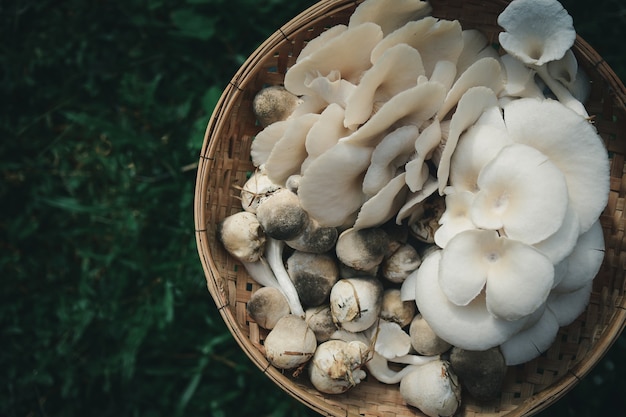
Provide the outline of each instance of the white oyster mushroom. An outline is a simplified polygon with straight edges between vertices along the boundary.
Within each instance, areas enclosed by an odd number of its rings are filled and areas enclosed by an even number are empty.
[[[445,203],[445,199],[438,195],[434,195],[420,204],[419,209],[413,212],[410,217],[408,223],[409,233],[419,241],[428,244],[435,243],[434,235],[440,227],[440,220],[446,209]]]
[[[408,191],[405,180],[406,174],[403,172],[393,178],[380,190],[373,196],[363,203],[353,225],[353,229],[361,229],[374,228],[382,225],[395,216],[398,211],[404,204]]]
[[[367,22],[347,29],[333,36],[323,44],[319,44],[291,67],[286,72],[284,80],[285,88],[296,95],[316,95],[316,91],[307,86],[312,79],[328,76],[331,72],[336,71],[342,79],[356,85],[364,72],[371,67],[370,57],[372,49],[384,37],[379,25]]]
[[[330,306],[333,319],[340,328],[355,333],[364,331],[374,325],[378,319],[381,308],[383,290],[381,282],[377,278],[367,277],[353,278],[341,279],[337,281],[331,290],[330,297]]]
[[[272,123],[259,132],[255,137],[251,145],[250,155],[254,166],[259,167],[267,162],[268,157],[278,141],[284,136],[285,132],[291,124],[291,120],[283,120]]]
[[[508,132],[513,141],[534,147],[548,157],[564,175],[567,186],[570,203],[579,217],[581,234],[589,229],[603,211],[608,201],[610,176],[608,154],[605,146],[595,127],[577,114],[555,100],[539,100],[527,98],[512,101],[504,109],[504,117]]]
[[[340,140],[341,141],[365,147],[375,147],[382,139],[392,126],[413,125],[419,127],[436,114],[442,103],[445,95],[445,88],[439,83],[424,82],[397,94],[388,101],[362,126],[349,136]]]
[[[480,123],[484,116],[489,116],[492,112],[487,110],[477,122],[463,133],[459,139],[450,161],[449,182],[455,192],[467,191],[473,193],[478,191],[477,179],[484,166],[488,163],[498,154],[503,147],[512,143],[504,126],[504,122],[500,114],[501,128],[495,123]],[[499,109],[493,106],[493,109],[499,113]]]
[[[338,24],[328,28],[312,39],[305,44],[300,52],[296,58],[296,63],[297,63],[303,60],[307,57],[315,53],[319,50],[324,49],[329,42],[333,39],[344,33],[348,28],[348,26],[344,24]]]
[[[464,72],[473,64],[482,58],[489,57],[500,60],[498,52],[491,44],[485,35],[481,31],[474,29],[466,29],[462,31],[463,47],[456,64],[457,72],[457,76]]]
[[[424,74],[424,69],[419,51],[405,44],[398,44],[384,52],[378,60],[374,62],[372,67],[366,71],[355,89],[347,99],[345,109],[345,118],[344,125],[351,129],[355,129],[369,119],[372,114],[377,112],[383,104],[400,92],[417,85],[417,80],[419,76]]]
[[[547,70],[551,77],[565,86],[579,102],[584,103],[587,99],[591,90],[591,84],[587,75],[579,68],[577,59],[570,48],[561,59],[547,63]]]
[[[386,35],[394,31],[410,21],[417,20],[429,14],[432,9],[428,2],[420,0],[366,0],[357,7],[351,16],[349,22],[349,26],[353,26],[367,22],[373,22],[381,26],[384,34]]]
[[[533,325],[519,332],[501,345],[500,349],[505,360],[506,365],[513,366],[527,362],[539,356],[549,348],[555,341],[559,328],[559,324],[555,316],[550,309],[545,309],[540,319]]]
[[[506,320],[518,320],[531,314],[544,304],[553,285],[554,267],[548,258],[533,247],[511,239],[500,237],[494,232],[479,230],[468,230],[458,234],[449,241],[442,253],[439,266],[438,281],[441,290],[449,301],[459,306],[465,306],[469,304],[484,291],[486,307],[493,316]]]
[[[576,290],[566,293],[552,292],[548,298],[547,303],[547,308],[554,314],[559,326],[563,327],[568,325],[575,321],[585,310],[590,300],[590,296],[593,288],[593,282],[589,281],[586,285]]]
[[[309,373],[310,381],[317,390],[323,393],[330,394],[340,394],[345,392],[357,385],[367,376],[363,369],[367,356],[368,346],[362,342],[358,341],[347,342],[340,340],[329,340],[319,345],[313,357],[309,366]]]
[[[376,352],[388,360],[393,361],[408,355],[411,349],[411,339],[408,333],[403,330],[398,322],[389,321],[382,319],[378,324],[374,338],[374,348]]]
[[[336,103],[345,108],[347,100],[352,94],[356,88],[355,84],[342,78],[342,73],[338,70],[332,70],[326,76],[312,74],[308,74],[305,80],[305,85],[309,91],[309,93],[318,97],[328,104]]]
[[[498,17],[498,24],[505,30],[499,34],[499,41],[504,50],[535,70],[548,87],[562,103],[582,116],[587,118],[587,113],[583,104],[573,96],[566,86],[552,77],[547,68],[547,64],[552,61],[560,60],[573,45],[576,37],[572,18],[557,0],[513,0]]]
[[[314,332],[307,325],[303,318],[295,315],[290,314],[280,319],[266,337],[264,344],[265,356],[272,365],[280,369],[293,369],[307,362],[312,358],[317,347],[317,343]]]
[[[422,188],[415,192],[409,193],[405,202],[396,215],[396,223],[401,224],[404,219],[411,218],[414,213],[417,212],[421,214],[420,207],[424,202],[427,199],[437,191],[438,187],[438,181],[435,176],[429,175]],[[412,218],[408,224],[412,223]]]
[[[554,265],[561,264],[566,265],[566,262],[560,262],[572,252],[579,238],[580,224],[576,213],[569,204],[561,227],[554,233],[544,240],[532,245],[546,255]],[[555,278],[555,285],[561,281]]]
[[[421,190],[429,176],[429,170],[426,161],[431,158],[433,151],[440,143],[442,139],[442,135],[440,123],[437,119],[434,119],[431,124],[424,128],[415,142],[415,151],[411,159],[406,163],[404,168],[406,173],[406,182],[411,192],[416,192]]]
[[[438,19],[431,16],[427,16],[421,19],[409,22],[386,36],[376,45],[371,54],[371,61],[375,63],[386,50],[398,44],[406,44],[414,48],[420,53],[425,71],[425,76],[430,78],[438,61],[449,61],[455,64],[463,48],[462,29],[460,23],[455,20]]]
[[[566,270],[563,278],[554,289],[554,292],[565,293],[575,291],[585,286],[594,279],[601,267],[605,254],[605,245],[603,231],[600,221],[598,219],[588,231],[579,236],[578,240],[571,253],[561,262],[565,264]]]
[[[441,60],[436,63],[430,78],[429,77],[429,81],[434,82],[440,83],[446,90],[450,90],[456,79],[457,73],[457,68],[455,63],[451,61]]]
[[[535,80],[535,71],[525,65],[515,57],[509,54],[505,54],[501,57],[501,61],[506,79],[501,96],[510,97],[527,97],[544,98],[544,94]]]
[[[265,163],[265,170],[269,178],[277,184],[284,185],[288,177],[294,174],[299,174],[301,170],[301,166],[307,155],[305,144],[306,138],[308,133],[314,124],[319,120],[321,116],[317,114],[308,114],[295,118],[287,120],[288,125],[283,134],[274,145]]]
[[[408,404],[417,408],[429,417],[449,417],[454,416],[460,405],[461,401],[461,386],[457,377],[452,370],[448,362],[443,360],[436,360],[415,368],[400,381],[400,392],[403,398]]]
[[[491,230],[501,230],[508,237],[531,245],[542,241],[559,230],[565,218],[569,202],[567,184],[563,174],[559,169],[547,156],[531,146],[514,143],[503,148],[481,171],[477,179],[478,191],[472,204],[470,215],[473,222],[480,228]]]
[[[499,94],[503,87],[503,79],[501,65],[497,59],[490,57],[484,57],[472,64],[465,72],[461,73],[456,81],[448,91],[445,99],[441,107],[438,111],[437,117],[441,121],[445,119],[453,108],[458,105],[463,96],[471,89],[475,87],[484,87],[491,90],[495,95]]]
[[[331,103],[322,112],[317,122],[311,128],[307,134],[305,141],[306,158],[302,163],[301,170],[303,174],[313,160],[337,144],[340,138],[347,136],[353,131],[344,127],[343,123],[345,116],[345,110],[338,103]]]
[[[390,181],[399,174],[400,170],[408,161],[414,150],[420,134],[418,127],[411,125],[397,128],[383,138],[374,149],[371,158],[371,163],[367,170],[363,179],[363,192],[368,196],[372,196],[379,192]]]
[[[439,183],[439,193],[442,194],[444,189],[448,184],[450,168],[450,162],[462,133],[479,120],[479,119],[486,109],[496,107],[498,104],[496,95],[492,89],[484,86],[474,86],[465,91],[456,104],[456,110],[452,116],[448,135],[446,140],[439,160],[437,163],[437,176]]]
[[[301,204],[311,217],[318,221],[320,225],[337,227],[353,221],[353,216],[361,207],[365,199],[362,189],[362,177],[369,165],[373,149],[340,142],[315,159],[308,167],[301,180],[298,194]]]
[[[474,198],[474,193],[467,191],[455,191],[445,196],[445,210],[439,220],[440,227],[434,232],[434,241],[439,247],[444,248],[453,237],[466,230],[472,230],[476,228],[470,217],[470,211]]]
[[[477,296],[468,304],[463,306],[452,303],[442,290],[439,284],[439,267],[442,251],[438,250],[430,253],[423,261],[416,274],[415,287],[415,299],[418,310],[430,325],[435,333],[444,340],[453,345],[466,350],[485,350],[499,345],[524,328],[528,319],[510,320],[498,318],[488,311],[484,293]]]

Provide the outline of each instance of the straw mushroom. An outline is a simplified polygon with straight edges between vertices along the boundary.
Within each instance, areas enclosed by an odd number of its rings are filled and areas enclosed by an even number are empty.
[[[436,360],[414,368],[400,381],[400,392],[404,400],[410,405],[416,407],[425,414],[430,417],[449,417],[454,415],[459,407],[461,402],[461,387],[457,377],[451,368],[449,362],[442,360]]]
[[[260,201],[273,193],[282,187],[269,179],[263,165],[259,169],[255,170],[241,188],[240,193],[242,208],[246,211],[256,214],[256,209]]]
[[[317,347],[317,342],[314,333],[308,326],[303,318],[290,314],[280,319],[269,333],[264,342],[265,355],[269,362],[274,366],[280,369],[293,369],[307,362],[312,358]]]
[[[310,328],[314,331],[316,338],[319,343],[329,340],[335,331],[337,331],[337,327],[333,319],[329,304],[325,304],[320,306],[312,307],[307,308],[305,312],[305,319]]]
[[[410,324],[409,333],[412,347],[418,354],[428,356],[440,355],[447,351],[452,347],[451,344],[440,338],[432,329],[421,314],[416,314]]]
[[[333,249],[337,240],[339,232],[336,227],[322,227],[317,220],[309,217],[309,220],[305,228],[296,238],[284,241],[286,244],[293,249],[304,252],[315,253],[324,253]]]
[[[291,254],[287,260],[287,271],[298,293],[301,303],[306,306],[317,306],[328,302],[329,294],[339,275],[339,270],[335,258],[328,254],[322,253],[312,253],[296,251]]]
[[[383,294],[382,303],[380,315],[381,319],[391,322],[396,323],[401,327],[408,326],[411,322],[416,313],[415,303],[401,300],[401,293],[400,289],[394,288],[387,288]]]
[[[401,284],[406,279],[409,274],[417,269],[421,263],[421,258],[414,246],[408,243],[404,243],[389,256],[383,260],[381,273],[384,278],[392,283]]]
[[[253,293],[246,305],[246,309],[250,317],[261,327],[267,329],[272,329],[279,320],[290,313],[290,308],[286,298],[280,289],[273,287],[261,287]]]
[[[256,94],[253,100],[253,111],[260,124],[265,127],[277,121],[285,120],[289,117],[300,102],[297,96],[289,92],[282,86],[270,86],[262,89]]]
[[[494,399],[500,394],[507,368],[504,358],[498,347],[496,347],[482,351],[468,351],[457,347],[453,347],[450,354],[450,364],[454,372],[457,376],[463,388],[465,388],[471,396],[480,401],[486,402]]]
[[[308,215],[301,206],[298,196],[284,187],[261,201],[257,207],[257,218],[266,235],[281,240],[290,240],[295,238],[301,234],[305,229],[309,221]]]
[[[380,314],[382,303],[383,288],[381,282],[377,278],[369,277],[363,277],[359,278],[346,278],[338,280],[330,291],[330,306],[332,315],[336,324],[341,328],[351,332],[360,332],[366,330],[376,323]]]
[[[389,237],[385,231],[379,227],[359,229],[350,228],[343,231],[339,236],[337,240],[335,249],[338,259],[344,264],[354,269],[365,271],[371,270],[381,264],[388,250],[389,244]]]
[[[243,262],[255,262],[259,260],[265,250],[266,237],[265,233],[258,219],[253,213],[242,211],[233,214],[227,217],[218,224],[218,236],[224,247],[233,257]]]
[[[275,277],[275,279],[286,297],[291,309],[291,313],[302,318],[305,317],[304,309],[300,300],[299,295],[295,286],[289,275],[283,262],[283,250],[285,246],[284,242],[269,236],[266,241],[265,258]]]
[[[309,373],[310,381],[317,390],[323,393],[332,394],[340,394],[359,384],[366,377],[366,373],[362,369],[367,356],[368,346],[362,342],[358,341],[347,342],[340,340],[329,340],[320,344],[316,350],[309,366]]]

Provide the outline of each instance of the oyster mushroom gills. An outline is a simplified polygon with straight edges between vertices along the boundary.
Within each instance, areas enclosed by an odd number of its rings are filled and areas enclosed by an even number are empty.
[[[571,324],[588,306],[593,281],[604,260],[604,237],[600,217],[609,199],[609,154],[584,105],[590,83],[571,50],[576,35],[571,17],[557,0],[513,0],[498,18],[500,51],[479,30],[463,28],[462,22],[432,17],[429,2],[417,0],[365,0],[357,6],[349,22],[330,27],[308,42],[285,75],[284,83],[259,90],[253,108],[261,129],[251,144],[250,157],[256,171],[240,189],[241,211],[222,220],[218,235],[226,250],[245,267],[252,279],[270,291],[257,290],[248,303],[248,315],[268,332],[263,347],[268,361],[278,369],[301,369],[318,391],[331,395],[358,388],[369,377],[398,390],[406,403],[429,416],[452,416],[460,409],[462,390],[477,401],[490,401],[499,396],[507,368],[529,362],[548,351],[561,327]]]

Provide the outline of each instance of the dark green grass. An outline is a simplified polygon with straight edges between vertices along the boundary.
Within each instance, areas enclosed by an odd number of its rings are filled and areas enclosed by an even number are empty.
[[[245,357],[224,325],[207,291],[195,245],[192,208],[196,163],[208,117],[224,86],[250,52],[276,29],[313,1],[194,0],[2,1],[0,2],[0,203],[0,276],[3,282],[0,294],[0,416],[94,416],[311,416],[316,415],[270,383]],[[541,416],[608,416],[612,406],[625,408],[626,341],[623,335],[605,358],[566,398]],[[616,0],[596,2],[565,2],[580,32],[609,62],[622,78],[626,80],[625,6]]]

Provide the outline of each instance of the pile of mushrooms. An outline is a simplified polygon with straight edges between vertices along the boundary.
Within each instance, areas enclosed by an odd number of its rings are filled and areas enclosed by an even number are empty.
[[[507,367],[532,360],[550,348],[560,327],[572,323],[585,309],[604,255],[604,238],[599,219],[609,197],[609,162],[607,152],[583,105],[590,87],[571,50],[576,36],[571,17],[557,0],[514,0],[499,16],[501,51],[494,48],[480,31],[462,28],[460,22],[435,18],[428,3],[420,0],[366,0],[358,6],[347,24],[333,26],[307,44],[285,75],[284,85],[265,88],[256,95],[253,109],[263,129],[253,140],[250,156],[257,170],[240,189],[242,211],[221,221],[218,234],[225,247],[263,288],[254,293],[247,307],[250,318],[269,331],[262,348],[271,364],[282,369],[307,370],[314,388],[331,395],[347,391],[369,377],[388,384],[397,384],[405,401],[429,416],[452,416],[458,409],[463,391],[481,401],[497,397]]]

